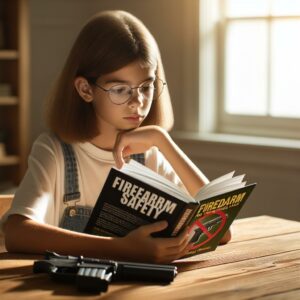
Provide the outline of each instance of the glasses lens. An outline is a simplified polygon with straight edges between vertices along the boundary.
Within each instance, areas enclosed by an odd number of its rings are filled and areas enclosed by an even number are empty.
[[[109,95],[112,102],[116,104],[122,104],[124,103],[131,97],[132,93],[131,87],[127,85],[118,85],[111,87],[109,90]]]
[[[153,99],[154,91],[155,87],[153,82],[147,82],[149,83],[145,83],[139,88],[139,92],[142,94],[144,99],[147,100],[151,100]]]
[[[111,101],[116,104],[122,104],[126,102],[132,97],[133,93],[133,89],[138,89],[139,93],[142,95],[144,100],[153,100],[159,98],[159,97],[162,93],[166,84],[166,83],[161,80],[162,79],[157,78],[154,82],[147,82],[138,88],[132,88],[128,85],[120,84],[122,85],[116,85],[112,87],[108,90]]]

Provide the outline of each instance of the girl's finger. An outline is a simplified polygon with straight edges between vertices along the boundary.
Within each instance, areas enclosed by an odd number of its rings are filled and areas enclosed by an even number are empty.
[[[117,151],[113,151],[113,155],[115,160],[116,166],[119,170],[123,165],[124,161],[123,162],[122,155]]]
[[[193,246],[194,245],[189,243],[183,250],[179,255],[178,258],[182,258],[182,257],[186,256],[193,247]]]
[[[148,236],[152,233],[161,231],[167,227],[168,225],[167,221],[160,221],[158,222],[157,222],[141,226],[139,229],[142,230],[143,234],[147,236]],[[155,238],[156,241],[159,242],[159,240],[165,240],[165,238],[157,239]]]
[[[155,243],[159,244],[159,246],[167,251],[172,251],[170,252],[175,253],[179,251],[189,242],[189,238],[187,237],[181,242],[183,243],[178,244],[173,242],[172,239],[173,238],[153,238]]]
[[[123,145],[121,144],[122,138],[121,140],[122,133],[119,133],[117,136],[113,151],[113,155],[116,163],[117,168],[121,168],[125,162],[124,161],[122,153],[123,151]]]
[[[164,245],[164,247],[170,248],[174,247],[178,247],[183,244],[190,239],[188,232],[188,228],[185,229],[185,230],[180,233],[177,237],[165,238],[156,238],[156,242],[157,241],[163,245]]]
[[[182,258],[188,254],[188,253],[191,249],[192,245],[191,244],[187,244],[181,251],[179,251],[172,253],[168,253],[168,255],[164,256],[163,261],[168,262],[172,262],[178,259]]]
[[[184,251],[189,244],[189,238],[186,238],[180,245],[167,248],[166,250],[168,254],[174,255],[178,255],[183,251]]]

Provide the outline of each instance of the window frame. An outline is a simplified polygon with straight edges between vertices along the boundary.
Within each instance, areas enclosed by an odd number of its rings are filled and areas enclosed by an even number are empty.
[[[229,134],[250,135],[284,138],[300,139],[300,118],[273,117],[269,116],[242,115],[225,113],[225,73],[226,75],[225,63],[226,27],[229,22],[238,20],[263,19],[271,21],[273,19],[286,18],[291,19],[296,17],[284,16],[250,17],[234,17],[226,18],[225,13],[225,1],[213,0],[200,0],[199,10],[200,26],[200,45],[204,45],[207,40],[207,36],[209,32],[214,35],[210,37],[212,53],[204,52],[200,52],[200,96],[199,129],[200,132],[213,132]],[[213,70],[213,74],[209,79],[204,75],[209,73],[209,67]]]

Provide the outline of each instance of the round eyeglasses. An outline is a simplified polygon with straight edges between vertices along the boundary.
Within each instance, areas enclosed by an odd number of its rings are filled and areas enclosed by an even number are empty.
[[[108,93],[109,98],[111,102],[117,105],[120,105],[125,103],[132,99],[135,89],[143,98],[143,100],[150,101],[157,99],[162,93],[167,82],[162,81],[159,77],[154,80],[156,81],[146,82],[137,87],[132,87],[127,84],[119,84],[115,85],[108,89],[102,87],[93,80],[89,80],[92,84],[104,91]]]

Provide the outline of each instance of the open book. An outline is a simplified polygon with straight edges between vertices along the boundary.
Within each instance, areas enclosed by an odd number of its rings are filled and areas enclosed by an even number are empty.
[[[182,189],[167,179],[134,160],[130,160],[130,162],[125,164],[121,170],[112,167],[85,229],[85,233],[106,236],[124,236],[129,232],[139,226],[167,219],[168,227],[162,231],[152,234],[156,237],[175,237],[189,225],[190,243],[194,244],[187,256],[214,250],[225,233],[228,229],[252,191],[256,184],[247,184],[243,181],[244,175],[234,176],[234,171],[212,181],[200,189],[195,198],[191,197]]]

